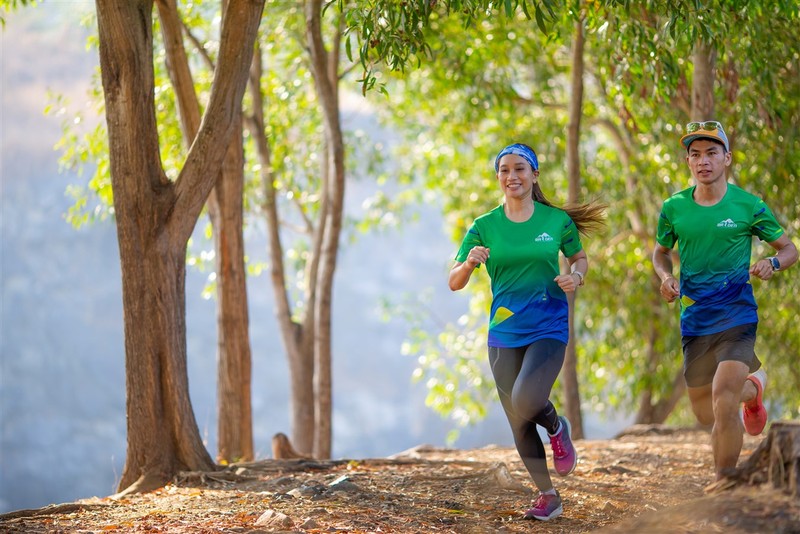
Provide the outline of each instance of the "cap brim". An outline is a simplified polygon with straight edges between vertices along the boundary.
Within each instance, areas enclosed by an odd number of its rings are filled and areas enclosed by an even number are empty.
[[[684,148],[688,149],[691,143],[699,139],[706,139],[714,141],[720,143],[727,149],[727,144],[724,139],[716,135],[707,133],[698,132],[694,132],[689,134],[684,135],[680,140]]]

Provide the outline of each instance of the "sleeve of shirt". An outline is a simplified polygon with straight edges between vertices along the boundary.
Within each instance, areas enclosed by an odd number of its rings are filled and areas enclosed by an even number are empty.
[[[673,248],[677,240],[677,235],[676,235],[672,224],[667,214],[666,205],[664,205],[661,210],[658,221],[656,239],[659,244],[669,248]]]
[[[565,257],[570,257],[582,250],[582,243],[581,243],[578,229],[573,220],[569,216],[565,216],[565,221],[562,226],[561,244],[560,248]]]
[[[753,234],[763,241],[767,242],[771,242],[776,240],[783,235],[784,231],[769,208],[763,200],[759,198],[754,207],[754,218],[751,230]]]
[[[483,246],[483,244],[477,224],[473,222],[466,234],[455,257],[455,261],[463,263],[466,260],[470,250],[476,246]]]

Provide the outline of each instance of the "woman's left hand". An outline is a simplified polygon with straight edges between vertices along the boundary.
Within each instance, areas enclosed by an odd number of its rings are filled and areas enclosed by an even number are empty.
[[[554,278],[554,280],[564,292],[574,292],[579,284],[579,278],[577,274],[573,273],[572,274],[560,275]]]

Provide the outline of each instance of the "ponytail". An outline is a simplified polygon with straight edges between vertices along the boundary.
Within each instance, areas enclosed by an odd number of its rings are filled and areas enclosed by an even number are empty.
[[[588,203],[578,204],[569,204],[563,207],[554,206],[545,196],[538,183],[533,183],[532,192],[532,199],[539,203],[565,211],[573,221],[581,234],[585,236],[598,231],[605,227],[605,215],[606,205],[597,201],[592,201]]]

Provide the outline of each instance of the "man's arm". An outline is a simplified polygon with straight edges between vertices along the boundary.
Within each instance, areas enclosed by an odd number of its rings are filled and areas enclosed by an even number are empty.
[[[652,260],[655,271],[657,275],[662,282],[660,288],[661,295],[669,302],[673,302],[680,294],[679,282],[672,273],[673,269],[672,253],[672,249],[666,247],[657,243],[654,250]]]
[[[778,261],[780,266],[779,270],[782,271],[790,267],[798,261],[798,250],[794,244],[785,233],[781,237],[776,240],[768,243],[772,248],[776,250],[775,256]],[[759,260],[750,267],[750,274],[764,280],[770,279],[774,273],[773,265],[769,258],[764,258]]]

